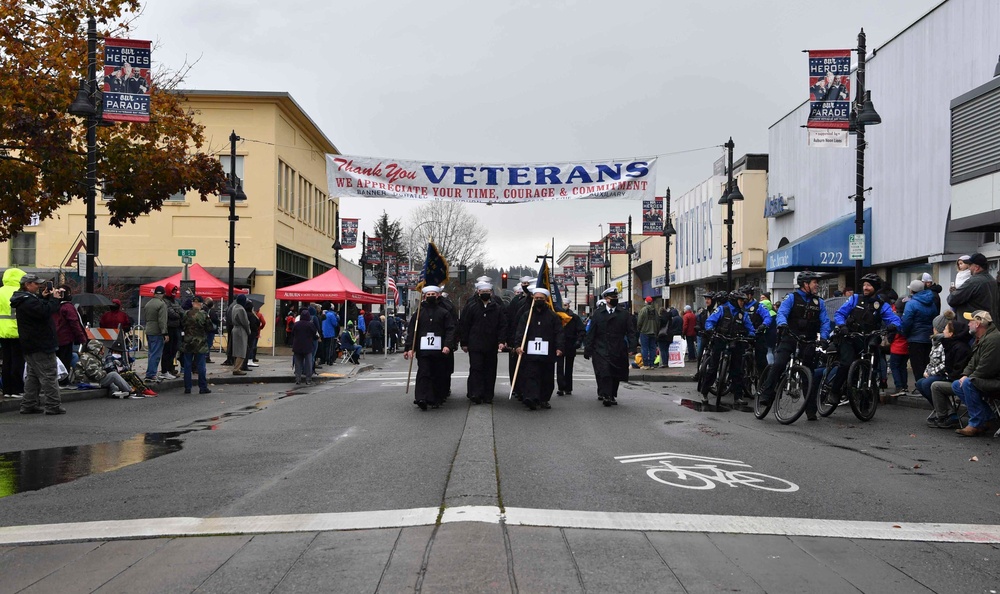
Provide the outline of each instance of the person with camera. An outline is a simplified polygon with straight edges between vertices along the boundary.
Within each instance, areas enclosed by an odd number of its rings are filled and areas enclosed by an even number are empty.
[[[53,289],[52,282],[45,282],[36,275],[29,273],[21,277],[19,290],[11,296],[11,307],[15,309],[20,342],[26,365],[25,391],[20,410],[20,414],[36,414],[57,415],[67,413],[62,406],[58,383],[57,358],[58,342],[53,314],[59,310],[63,289]]]

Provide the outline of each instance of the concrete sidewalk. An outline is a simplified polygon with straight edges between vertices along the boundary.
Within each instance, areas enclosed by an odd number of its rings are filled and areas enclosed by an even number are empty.
[[[259,367],[255,367],[242,376],[234,376],[232,366],[224,366],[220,364],[225,358],[224,354],[213,353],[213,358],[218,362],[207,365],[209,386],[227,384],[274,383],[291,383],[295,380],[291,362],[291,354],[289,349],[282,347],[277,349],[275,356],[258,354]],[[324,381],[346,377],[372,369],[373,365],[363,362],[359,365],[347,364],[337,364],[320,367],[317,373],[314,377],[314,381]],[[109,391],[103,388],[79,390],[74,385],[61,389],[61,397],[63,404],[84,400],[108,397]],[[172,380],[165,380],[149,386],[157,393],[183,389],[183,377]],[[0,402],[0,413],[19,411],[21,399],[3,398]],[[133,364],[133,368],[140,376],[144,375],[146,361],[144,352],[141,357]],[[192,376],[195,391],[197,389],[197,375]]]

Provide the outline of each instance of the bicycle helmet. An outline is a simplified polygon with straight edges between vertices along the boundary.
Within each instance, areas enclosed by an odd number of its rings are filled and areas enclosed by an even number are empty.
[[[714,301],[716,305],[720,305],[728,302],[729,293],[722,291],[717,291],[715,295]]]
[[[862,282],[868,282],[877,291],[881,288],[883,281],[878,275],[873,273],[865,274],[861,279]]]
[[[756,291],[756,287],[749,284],[747,284],[742,286],[737,290],[741,293],[748,296],[752,296]]]
[[[802,271],[797,275],[796,280],[796,284],[799,286],[806,284],[813,280],[818,279],[822,276],[817,273],[810,271]]]
[[[730,303],[736,304],[738,300],[746,300],[746,294],[740,291],[734,291],[730,293],[729,292],[728,296]]]

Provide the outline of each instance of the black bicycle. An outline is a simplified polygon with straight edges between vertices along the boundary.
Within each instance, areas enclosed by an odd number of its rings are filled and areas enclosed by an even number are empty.
[[[813,349],[816,344],[816,340],[807,340],[794,334],[790,334],[796,340],[796,346],[778,380],[774,398],[769,401],[764,401],[759,390],[755,395],[754,402],[754,414],[757,419],[764,419],[773,407],[776,419],[782,424],[790,424],[794,422],[804,413],[812,387],[812,371],[803,364],[805,348]]]
[[[872,333],[851,333],[847,334],[847,339],[860,338],[864,340],[864,349],[860,357],[852,362],[848,370],[847,380],[845,385],[848,399],[853,412],[858,419],[865,422],[870,421],[875,415],[879,402],[879,368],[878,361],[880,345],[885,331],[877,331]]]
[[[821,364],[823,371],[819,377],[816,396],[817,402],[817,411],[820,416],[827,417],[834,412],[841,402],[839,398],[834,402],[827,402],[833,389],[833,382],[839,366],[839,345],[842,340],[839,335],[833,338],[825,348],[817,347],[818,360]]]

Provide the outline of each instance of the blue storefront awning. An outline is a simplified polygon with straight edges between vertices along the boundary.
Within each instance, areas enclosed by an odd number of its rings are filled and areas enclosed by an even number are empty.
[[[808,234],[769,253],[767,259],[767,272],[788,269],[811,270],[836,270],[854,267],[854,261],[849,259],[849,236],[855,233],[855,215],[851,214],[840,218]],[[871,267],[871,208],[864,210],[865,253],[863,263],[863,267]]]

